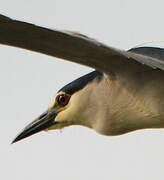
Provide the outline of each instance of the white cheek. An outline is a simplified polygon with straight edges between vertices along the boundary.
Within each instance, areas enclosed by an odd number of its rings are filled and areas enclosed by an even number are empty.
[[[65,110],[64,108],[61,112],[59,112],[55,119],[55,121],[59,122],[66,121],[72,121],[72,120],[74,116],[73,113],[74,115],[74,111],[72,107],[68,106]]]
[[[59,122],[66,121],[66,117],[67,117],[65,110],[64,110],[60,112],[59,112],[55,119],[55,121]]]
[[[78,123],[78,121],[83,113],[84,111],[84,106],[82,106],[82,102],[79,102],[79,100],[78,96],[74,95],[71,99],[67,107],[60,112],[58,114],[55,119],[55,121],[61,122],[63,121],[67,121],[74,122],[74,124]]]
[[[89,121],[89,122],[95,117],[93,117],[95,113],[92,111],[95,111],[95,106],[93,102],[92,102],[90,98],[92,95],[92,88],[89,84],[86,89],[85,87],[83,90],[78,91],[74,94],[72,96],[70,99],[70,101],[66,107],[58,113],[55,120],[59,122],[66,121],[72,122],[72,124],[76,124],[79,125],[85,123],[83,124],[89,123],[85,121]],[[92,116],[89,115],[93,114],[92,115]]]

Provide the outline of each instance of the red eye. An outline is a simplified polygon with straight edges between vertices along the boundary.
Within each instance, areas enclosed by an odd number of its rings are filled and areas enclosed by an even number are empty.
[[[67,105],[69,101],[69,96],[65,94],[61,95],[59,95],[57,101],[59,105]]]

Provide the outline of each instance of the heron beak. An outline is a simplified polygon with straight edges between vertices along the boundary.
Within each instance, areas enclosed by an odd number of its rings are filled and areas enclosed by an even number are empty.
[[[18,134],[14,140],[13,139],[12,144],[23,139],[32,135],[46,129],[55,124],[55,121],[54,120],[57,114],[55,111],[47,110],[49,111],[47,111],[42,114],[35,120],[25,127],[22,132]]]

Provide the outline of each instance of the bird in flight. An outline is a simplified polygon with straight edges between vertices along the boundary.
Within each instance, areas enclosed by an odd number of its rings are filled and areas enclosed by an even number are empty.
[[[72,125],[81,125],[93,129],[100,134],[110,136],[119,135],[140,129],[153,128],[164,128],[164,50],[156,47],[141,47],[133,48],[127,51],[111,47],[86,36],[78,33],[53,30],[27,23],[19,21],[0,15],[0,44],[18,47],[66,60],[90,67],[96,70],[77,79],[60,89],[50,103],[47,110],[35,120],[23,129],[23,130],[13,141],[13,143],[44,130],[60,129]]]

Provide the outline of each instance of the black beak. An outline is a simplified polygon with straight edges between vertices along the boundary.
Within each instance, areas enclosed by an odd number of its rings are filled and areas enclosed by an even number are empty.
[[[57,112],[51,111],[46,111],[35,120],[24,128],[22,132],[18,134],[16,138],[11,142],[14,143],[20,140],[30,136],[41,131],[46,129],[55,124],[54,120],[57,114],[55,113]]]

